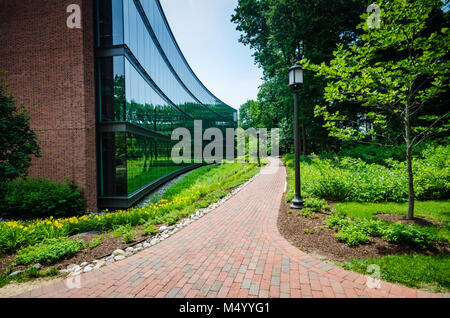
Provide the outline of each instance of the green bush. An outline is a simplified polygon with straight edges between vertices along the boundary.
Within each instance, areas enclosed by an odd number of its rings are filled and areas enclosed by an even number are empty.
[[[155,234],[158,232],[158,228],[150,222],[148,223],[146,223],[142,231],[142,234],[147,236]]]
[[[306,198],[304,204],[305,207],[310,209],[315,212],[328,211],[330,211],[330,207],[325,200],[312,198]]]
[[[132,242],[136,239],[137,233],[137,231],[135,231],[129,230],[131,231],[126,232],[122,237],[125,244],[128,244]]]
[[[59,217],[79,215],[83,213],[84,202],[80,193],[80,189],[70,183],[60,183],[42,178],[37,180],[29,178],[24,179],[18,179],[5,184],[3,197],[0,204],[0,216],[16,219],[19,218],[45,218],[51,216],[55,216]]]
[[[317,214],[312,211],[312,209],[308,208],[303,208],[303,209],[298,211],[297,214],[298,215],[300,216],[301,215],[307,218],[309,218],[314,219],[318,217]]]
[[[425,228],[413,224],[407,225],[397,222],[391,224],[383,230],[383,238],[389,242],[398,243],[411,243],[419,246],[423,248],[432,248],[437,245],[439,240],[436,235]]]
[[[35,263],[40,263],[48,265],[53,263],[65,257],[71,256],[78,252],[84,245],[83,240],[73,240],[65,238],[56,238],[52,239],[47,239],[35,245],[24,248],[18,251],[16,255],[15,262],[18,265],[27,265]]]
[[[346,217],[344,213],[334,213],[324,221],[327,227],[335,229],[336,232],[335,237],[340,241],[345,243],[349,246],[355,246],[369,242],[369,236],[375,237],[378,236],[389,242],[400,244],[411,244],[416,245],[424,249],[432,248],[436,246],[439,241],[439,237],[428,228],[415,225],[406,225],[399,222],[394,223],[380,220],[375,218],[361,218],[353,219]]]

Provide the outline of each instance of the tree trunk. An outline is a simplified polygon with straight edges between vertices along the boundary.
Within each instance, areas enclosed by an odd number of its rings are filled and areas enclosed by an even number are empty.
[[[408,194],[409,192],[408,201],[408,212],[407,219],[410,220],[414,219],[414,185],[413,181],[412,158],[411,132],[409,117],[410,116],[409,111],[409,99],[407,100],[405,111],[405,130],[406,152],[407,167],[408,179]]]
[[[409,193],[408,204],[408,212],[407,219],[410,220],[414,219],[414,201],[415,197],[414,192],[413,175],[412,164],[412,152],[411,147],[408,147],[407,152],[407,162],[408,182]]]

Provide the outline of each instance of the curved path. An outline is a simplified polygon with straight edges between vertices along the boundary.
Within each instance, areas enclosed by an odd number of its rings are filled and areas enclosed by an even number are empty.
[[[379,289],[367,287],[367,277],[322,262],[295,248],[280,235],[277,226],[278,213],[285,185],[286,172],[279,159],[270,158],[270,165],[264,168],[258,177],[225,203],[212,212],[178,232],[168,239],[133,256],[95,271],[23,294],[21,297],[218,297],[366,297],[438,297],[442,296],[383,282]]]

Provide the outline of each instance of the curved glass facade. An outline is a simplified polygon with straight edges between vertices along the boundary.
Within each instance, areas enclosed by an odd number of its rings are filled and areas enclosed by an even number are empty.
[[[194,120],[202,120],[203,129],[214,127],[223,129],[236,127],[237,111],[220,101],[204,86],[190,68],[179,48],[171,31],[158,0],[96,0],[96,20],[97,24],[96,53],[97,102],[100,174],[99,179],[100,205],[104,207],[127,207],[144,195],[166,177],[193,167],[189,164],[177,165],[172,162],[170,155],[174,142],[169,139],[174,128],[183,127],[189,129],[193,135]]]

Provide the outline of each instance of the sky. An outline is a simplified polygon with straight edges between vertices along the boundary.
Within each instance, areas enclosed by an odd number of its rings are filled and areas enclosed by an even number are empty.
[[[240,32],[236,30],[236,25],[230,21],[239,0],[160,0],[170,26],[180,48],[192,69],[205,86],[217,97],[225,103],[237,109],[249,99],[256,99],[258,88],[261,84],[262,70],[255,65],[251,49],[239,42]]]

